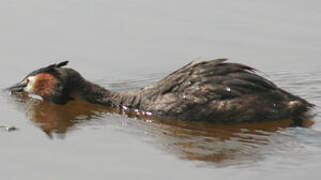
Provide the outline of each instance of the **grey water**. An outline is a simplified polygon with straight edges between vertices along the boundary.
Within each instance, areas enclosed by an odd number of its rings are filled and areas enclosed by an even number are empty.
[[[207,125],[195,123],[167,123],[142,119],[131,118],[121,115],[107,112],[101,107],[88,104],[75,103],[59,106],[37,100],[29,99],[25,100],[13,97],[4,91],[0,93],[1,115],[0,126],[15,126],[19,130],[9,131],[0,127],[0,179],[179,179],[304,179],[319,179],[321,143],[321,117],[320,113],[321,93],[321,2],[314,0],[307,1],[291,0],[278,1],[228,0],[224,1],[212,0],[185,1],[181,0],[120,0],[116,1],[106,0],[79,1],[75,0],[42,1],[38,0],[21,1],[15,0],[1,0],[0,5],[0,89],[6,88],[20,80],[29,72],[43,66],[65,60],[70,60],[69,67],[76,69],[87,79],[113,90],[136,89],[155,82],[190,61],[223,58],[255,67],[279,86],[316,104],[314,122],[311,127],[288,127],[288,122],[280,122],[246,125]]]

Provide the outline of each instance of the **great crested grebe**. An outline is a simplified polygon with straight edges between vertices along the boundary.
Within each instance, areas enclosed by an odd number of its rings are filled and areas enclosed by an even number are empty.
[[[9,88],[10,92],[19,92],[23,91],[41,96],[45,100],[47,100],[56,104],[64,104],[74,99],[81,99],[91,103],[103,105],[111,107],[129,109],[137,109],[147,114],[165,118],[196,121],[204,121],[218,123],[249,122],[257,122],[271,120],[275,120],[290,119],[299,124],[309,114],[308,112],[314,105],[301,98],[290,93],[278,87],[273,83],[265,78],[257,74],[254,68],[242,64],[225,62],[227,59],[218,59],[214,60],[197,62],[192,62],[188,64],[167,76],[163,79],[154,84],[138,90],[123,92],[113,92],[86,80],[76,71],[70,68],[62,68],[67,65],[68,61],[50,65],[32,72],[25,77],[21,82]]]

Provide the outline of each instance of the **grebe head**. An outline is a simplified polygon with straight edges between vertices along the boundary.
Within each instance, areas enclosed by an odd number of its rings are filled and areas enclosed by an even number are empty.
[[[20,82],[7,89],[14,93],[17,92],[25,92],[31,94],[35,94],[42,97],[42,98],[47,100],[52,101],[57,104],[64,104],[68,101],[72,99],[69,95],[71,85],[67,85],[69,82],[69,77],[71,73],[78,74],[77,72],[71,69],[67,68],[61,68],[69,63],[66,61],[59,63],[50,65],[46,67],[41,68],[30,73]]]

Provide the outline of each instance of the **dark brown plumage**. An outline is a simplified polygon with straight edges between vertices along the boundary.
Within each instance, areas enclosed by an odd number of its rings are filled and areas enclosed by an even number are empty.
[[[215,60],[198,62],[192,62],[172,73],[158,82],[154,84],[138,90],[123,92],[113,92],[101,87],[86,80],[75,70],[68,68],[61,68],[68,63],[64,62],[49,66],[36,71],[27,76],[36,76],[43,73],[48,73],[53,75],[58,79],[54,90],[51,96],[44,98],[57,104],[64,104],[73,99],[82,99],[89,102],[117,108],[126,107],[152,113],[153,115],[166,118],[196,121],[203,121],[219,123],[246,122],[255,122],[271,120],[291,119],[298,124],[304,119],[308,111],[313,105],[303,99],[277,87],[274,83],[257,74],[254,68],[244,65],[236,63],[227,63],[225,59],[219,59]],[[11,90],[15,91],[15,85]]]

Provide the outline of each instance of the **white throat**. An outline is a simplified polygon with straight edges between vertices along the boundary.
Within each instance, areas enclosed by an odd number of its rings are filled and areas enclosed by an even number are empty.
[[[34,89],[35,78],[36,80],[35,76],[31,76],[26,79],[29,81],[27,85],[24,89],[24,91],[28,92],[29,93],[33,93],[34,92],[33,87]]]

